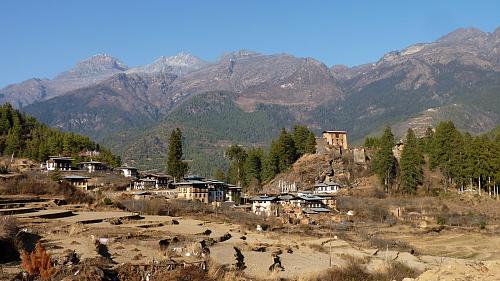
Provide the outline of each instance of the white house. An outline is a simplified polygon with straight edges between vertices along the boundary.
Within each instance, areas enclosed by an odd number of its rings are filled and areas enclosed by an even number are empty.
[[[106,167],[102,162],[94,161],[86,161],[84,162],[80,162],[78,165],[80,169],[88,171],[89,173],[93,173],[97,171],[102,171],[106,169]]]
[[[122,175],[125,177],[137,177],[138,173],[137,170],[138,172],[137,168],[133,167],[126,166],[122,166],[115,169],[121,171]]]
[[[258,196],[253,197],[249,200],[252,202],[252,212],[258,215],[273,216],[278,216],[278,206],[277,202],[279,201],[279,197],[264,195],[260,195]]]
[[[143,179],[134,180],[134,189],[137,190],[143,190],[155,188],[156,184],[156,181],[152,179],[141,178]]]
[[[323,183],[317,183],[314,185],[314,189],[313,193],[316,194],[320,194],[327,193],[325,194],[337,193],[340,189],[341,188],[340,184],[333,182],[327,182]]]
[[[70,157],[50,156],[49,155],[49,159],[46,162],[46,167],[48,171],[58,170],[65,171],[71,170],[72,162],[74,159]]]

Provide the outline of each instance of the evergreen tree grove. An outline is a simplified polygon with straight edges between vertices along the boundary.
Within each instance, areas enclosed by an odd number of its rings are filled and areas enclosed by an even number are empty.
[[[96,143],[92,141],[87,137],[68,132],[62,132],[58,130],[50,128],[33,118],[14,109],[9,103],[0,106],[0,153],[3,155],[10,155],[14,154],[15,157],[25,157],[37,161],[45,161],[49,155],[60,155],[71,156],[77,161],[90,160],[88,157],[80,156],[80,152],[97,150],[100,154],[93,159],[104,162],[113,167],[120,166],[120,158],[112,154],[109,150],[102,148]]]
[[[417,186],[421,184],[423,179],[423,168],[424,160],[423,155],[419,148],[417,140],[413,130],[408,129],[406,139],[404,143],[404,147],[401,155],[400,166],[399,164],[400,169],[401,185],[404,193],[411,194],[416,193]]]
[[[175,128],[171,133],[169,140],[169,146],[167,162],[167,173],[173,176],[175,181],[179,181],[184,177],[188,170],[188,164],[182,161],[183,154],[182,147],[182,134],[179,128]]]
[[[395,176],[396,172],[395,170],[396,160],[394,157],[392,150],[395,144],[394,137],[390,127],[386,127],[382,136],[379,141],[378,146],[379,147],[374,157],[373,162],[373,168],[375,172],[378,176],[387,191],[389,191],[390,186]]]
[[[238,145],[231,145],[226,152],[227,157],[232,161],[231,167],[235,172],[229,174],[235,175],[235,178],[233,177],[232,181],[239,186],[244,185],[245,177],[245,171],[244,167],[246,158],[247,158],[247,154],[244,148]]]

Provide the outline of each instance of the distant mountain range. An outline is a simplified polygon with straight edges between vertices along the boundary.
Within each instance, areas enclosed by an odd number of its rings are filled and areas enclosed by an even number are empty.
[[[86,134],[108,145],[128,162],[143,167],[163,167],[167,139],[171,128],[180,127],[185,132],[188,158],[193,160],[192,166],[199,171],[209,173],[215,166],[211,163],[224,163],[221,151],[231,143],[236,142],[247,145],[264,144],[277,134],[281,127],[289,127],[296,123],[306,124],[318,132],[324,129],[346,129],[353,142],[380,131],[386,124],[391,124],[400,137],[409,126],[422,131],[428,126],[447,119],[453,120],[460,129],[478,133],[492,129],[500,123],[500,27],[490,33],[471,28],[457,30],[431,43],[416,44],[401,50],[388,53],[377,62],[353,67],[337,66],[329,67],[313,58],[299,58],[285,54],[266,55],[244,50],[226,54],[214,62],[206,62],[187,53],[181,53],[172,57],[162,57],[148,65],[131,68],[109,55],[96,55],[77,64],[74,68],[51,79],[32,79],[0,89],[0,101],[9,102],[54,127]]]

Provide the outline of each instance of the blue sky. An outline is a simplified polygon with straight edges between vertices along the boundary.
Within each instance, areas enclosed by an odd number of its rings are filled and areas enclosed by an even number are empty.
[[[103,1],[41,1],[6,0],[0,2],[0,87],[34,77],[51,78],[60,72],[69,69],[78,61],[97,53],[105,53],[115,56],[130,66],[148,63],[162,55],[173,55],[181,51],[189,52],[211,62],[225,52],[245,49],[266,53],[287,53],[302,57],[313,57],[329,65],[339,64],[354,65],[375,61],[388,51],[400,49],[415,43],[432,41],[459,27],[474,27],[490,32],[500,25],[500,1],[337,1],[274,1],[268,0],[256,1],[180,1]]]

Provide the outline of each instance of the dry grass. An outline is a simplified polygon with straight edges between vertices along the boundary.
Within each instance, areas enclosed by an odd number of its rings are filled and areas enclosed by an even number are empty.
[[[0,218],[0,239],[5,239],[14,237],[17,233],[19,228],[17,219],[11,216],[3,216],[1,217]]]
[[[87,194],[73,186],[67,183],[62,183],[50,181],[46,176],[34,173],[27,174],[23,174],[22,176],[9,179],[0,183],[0,194],[9,195],[15,195],[19,194],[28,195],[42,195],[63,196],[68,203],[92,203],[93,199]]]
[[[155,215],[181,216],[184,217],[198,217],[203,216],[206,220],[216,221],[229,222],[241,225],[244,228],[254,230],[258,224],[265,230],[271,228],[279,227],[282,225],[277,218],[260,216],[247,212],[229,207],[221,207],[215,208],[211,205],[200,202],[196,200],[192,201],[184,200],[167,200],[158,198],[149,200],[143,199],[136,200],[132,199],[122,199],[116,204],[121,208],[131,212],[138,212],[142,214]]]
[[[332,269],[315,276],[311,276],[304,280],[311,281],[322,281],[326,280],[339,281],[356,281],[360,280],[367,281],[394,281],[392,280],[400,281],[407,277],[412,278],[418,277],[419,273],[405,265],[401,263],[397,262],[390,263],[385,271],[375,272],[370,272],[365,268],[364,263],[368,260],[351,257],[346,259],[348,263],[346,267]]]

